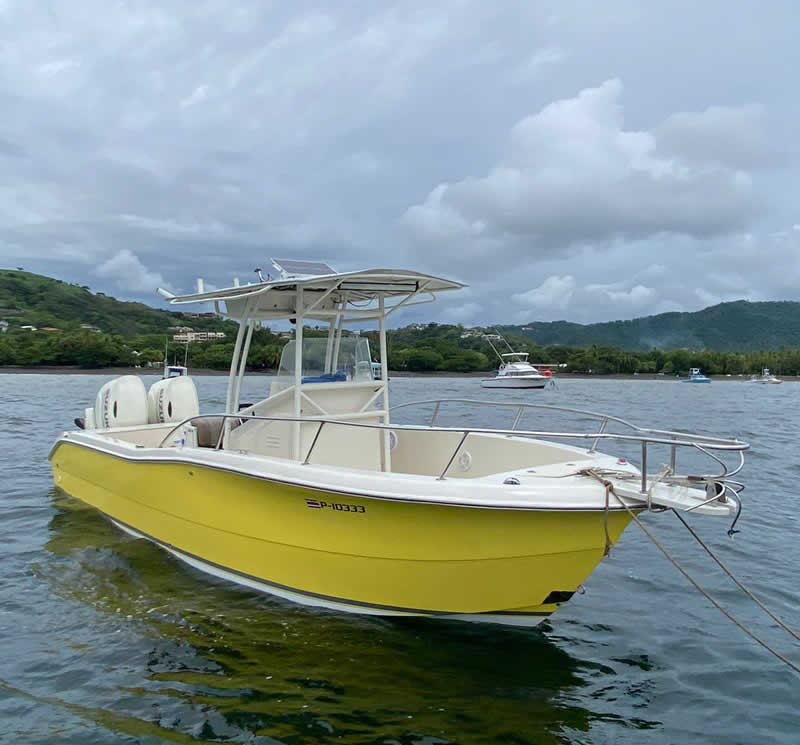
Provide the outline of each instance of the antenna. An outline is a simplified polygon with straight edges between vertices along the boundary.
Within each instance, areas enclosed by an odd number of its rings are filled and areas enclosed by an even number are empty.
[[[513,353],[515,351],[514,350],[505,338],[501,335],[499,331],[495,326],[494,330],[506,346],[508,348],[509,352]]]
[[[260,282],[264,283],[267,281],[264,277],[262,273],[262,269],[259,267],[255,267],[254,271],[257,275],[260,281]]]
[[[502,363],[504,361],[502,357],[502,356],[492,342],[488,337],[488,335],[484,334],[483,337],[487,342],[498,357]]]

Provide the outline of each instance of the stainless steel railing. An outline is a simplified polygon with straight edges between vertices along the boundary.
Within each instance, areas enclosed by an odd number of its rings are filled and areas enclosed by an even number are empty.
[[[743,451],[749,449],[749,444],[736,439],[716,437],[676,431],[641,427],[627,420],[608,414],[570,407],[514,402],[502,402],[470,399],[451,398],[447,399],[432,399],[405,403],[394,406],[391,410],[427,405],[434,405],[430,423],[432,427],[438,418],[442,404],[452,403],[491,407],[512,408],[517,410],[511,429],[515,432],[526,410],[533,409],[573,414],[585,418],[600,420],[600,426],[588,451],[594,453],[601,438],[605,440],[606,429],[609,423],[616,423],[633,431],[642,437],[641,458],[641,470],[644,478],[647,468],[647,442],[655,443],[653,436],[670,438],[676,442],[670,443],[670,457],[669,468],[674,474],[677,467],[677,456],[678,440],[691,439],[695,449],[720,464],[723,470],[718,477],[722,479],[729,478],[737,474],[744,465]],[[720,459],[713,455],[709,450],[731,450],[738,451],[740,456],[738,465],[732,470]],[[704,481],[706,477],[693,477]]]
[[[357,422],[328,417],[261,416],[234,414],[200,415],[188,418],[174,426],[162,440],[159,447],[163,447],[174,433],[185,425],[204,419],[238,420],[243,424],[252,421],[318,423],[318,427],[302,463],[307,466],[325,425],[366,428],[385,431],[390,430],[457,433],[461,434],[459,441],[437,479],[443,480],[469,435],[501,435],[520,438],[551,440],[584,440],[593,442],[587,452],[594,452],[599,441],[638,443],[641,448],[641,493],[648,493],[647,461],[649,445],[662,445],[670,448],[671,460],[669,471],[658,476],[658,480],[667,483],[679,483],[699,486],[728,481],[743,468],[745,450],[749,449],[749,444],[743,441],[689,433],[640,427],[619,417],[578,409],[540,404],[525,404],[480,401],[467,399],[434,399],[396,405],[392,410],[424,405],[435,405],[430,425],[403,425]],[[516,407],[518,411],[512,429],[465,427],[434,427],[442,404],[453,403],[508,407]],[[523,411],[528,408],[543,409],[574,414],[601,421],[598,431],[590,432],[543,431],[516,429]],[[711,459],[721,466],[721,472],[713,474],[683,475],[676,473],[677,448],[690,449]],[[738,453],[739,463],[732,471],[720,457],[710,451]],[[611,421],[633,430],[633,434],[610,432],[606,428]],[[223,425],[215,449],[221,449],[225,429]]]

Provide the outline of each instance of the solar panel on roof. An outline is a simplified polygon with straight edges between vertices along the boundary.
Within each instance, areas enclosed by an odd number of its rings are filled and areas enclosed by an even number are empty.
[[[286,278],[304,276],[315,276],[336,274],[335,270],[323,262],[295,260],[289,259],[271,259],[272,265]]]

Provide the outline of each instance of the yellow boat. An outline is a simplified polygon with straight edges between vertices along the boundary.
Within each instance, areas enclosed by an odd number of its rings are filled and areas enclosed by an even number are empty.
[[[400,424],[389,402],[386,336],[387,319],[396,311],[463,286],[456,282],[410,271],[376,269],[342,274],[317,263],[274,261],[277,277],[206,293],[199,279],[196,294],[178,297],[162,291],[172,305],[213,302],[217,314],[239,321],[224,413],[201,415],[193,379],[183,376],[158,381],[147,391],[137,376],[123,376],[105,384],[77,430],[64,433],[53,446],[50,459],[56,486],[99,510],[123,530],[152,541],[201,571],[304,604],[357,613],[425,616],[526,625],[537,624],[570,598],[618,539],[636,510],[671,508],[721,516],[739,515],[738,487],[730,478],[741,468],[746,442],[641,428],[611,416],[542,405],[513,404],[516,416],[512,429],[444,427],[436,425],[442,406],[473,406],[483,402],[426,401],[416,404],[432,417],[426,425]],[[295,338],[285,346],[278,374],[259,403],[240,405],[240,393],[252,333],[257,323],[283,319],[294,322]],[[676,468],[677,453],[687,448],[719,456],[734,452],[740,463],[712,475],[680,475]],[[596,423],[586,431],[529,431],[517,427],[529,408],[547,415],[563,414]],[[381,374],[374,378],[368,340],[345,331],[346,325],[378,322]],[[642,453],[641,468],[596,448],[612,441]],[[671,464],[656,475],[646,473],[648,451],[664,447]],[[305,337],[306,321],[327,323],[326,338]]]

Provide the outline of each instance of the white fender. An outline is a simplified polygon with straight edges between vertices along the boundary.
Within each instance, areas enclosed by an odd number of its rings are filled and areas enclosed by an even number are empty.
[[[137,375],[126,375],[114,379],[103,385],[97,395],[94,410],[94,424],[99,429],[147,424],[147,393],[143,382]]]
[[[148,410],[147,419],[149,423],[162,423],[179,422],[199,414],[199,402],[195,384],[189,376],[182,376],[165,379],[158,381],[151,386],[147,395],[147,406]]]

